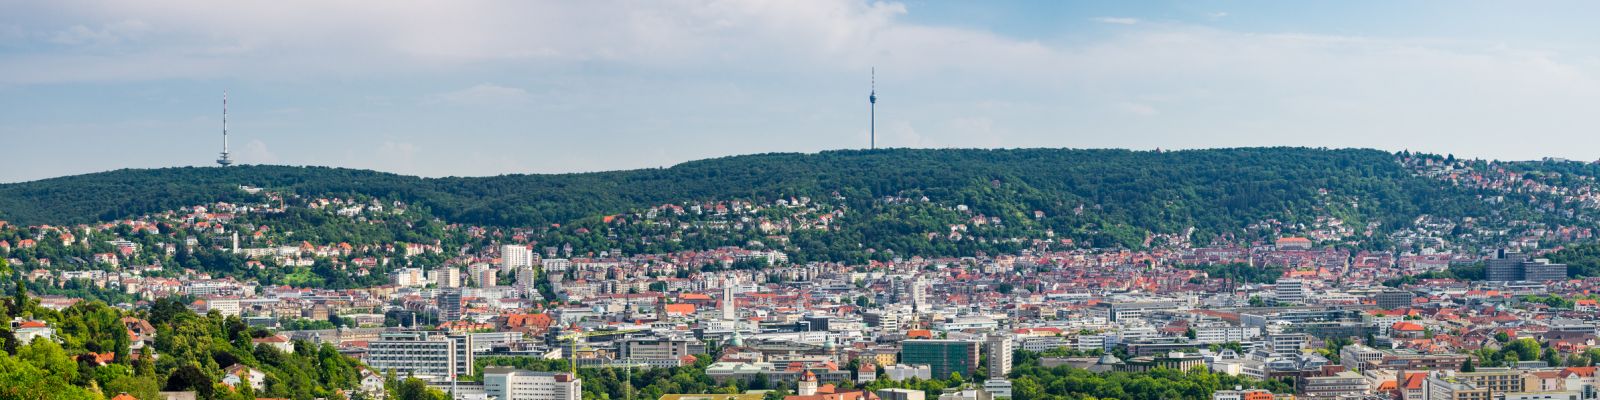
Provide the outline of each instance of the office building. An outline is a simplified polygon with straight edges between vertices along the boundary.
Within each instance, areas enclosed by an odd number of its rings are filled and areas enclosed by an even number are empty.
[[[1363,372],[1371,365],[1380,364],[1383,357],[1389,353],[1361,344],[1351,344],[1342,347],[1339,355],[1340,362],[1347,370],[1359,372]]]
[[[581,400],[581,379],[567,372],[539,372],[519,370],[510,367],[494,366],[484,369],[483,383],[486,394],[499,400]]]
[[[433,381],[445,381],[455,376],[472,375],[473,365],[472,339],[470,335],[446,335],[436,332],[408,331],[382,333],[377,340],[369,341],[369,347],[364,359],[367,365],[376,371],[394,371],[399,376],[416,376],[421,379]]]
[[[1439,371],[1433,371],[1425,378],[1423,386],[1424,390],[1422,398],[1429,400],[1489,400],[1493,398],[1491,391],[1487,388],[1476,387],[1470,383],[1456,380]]]
[[[633,337],[621,341],[620,346],[621,359],[629,363],[647,365],[651,367],[675,367],[685,365],[685,357],[706,352],[705,344],[697,340],[685,338]]]
[[[1387,310],[1410,307],[1415,296],[1411,293],[1406,291],[1392,290],[1377,293],[1374,297],[1375,303],[1379,308]]]
[[[1315,376],[1301,377],[1299,383],[1300,391],[1308,397],[1315,398],[1339,398],[1343,396],[1358,396],[1368,392],[1369,386],[1364,377],[1357,373],[1349,371],[1343,371],[1329,376]]]
[[[900,359],[902,364],[917,365],[929,365],[932,376],[938,379],[948,379],[952,373],[959,373],[964,377],[970,377],[974,375],[980,359],[977,343],[973,342],[954,340],[907,340],[902,343],[901,355]]]
[[[1174,303],[1165,301],[1151,301],[1147,302],[1102,302],[1097,304],[1090,310],[1093,316],[1104,319],[1110,322],[1122,322],[1139,319],[1152,312],[1177,310],[1178,306]]]
[[[1303,303],[1307,298],[1308,288],[1305,281],[1297,279],[1279,279],[1275,286],[1276,301],[1280,303]]]
[[[1487,281],[1504,282],[1524,281],[1539,282],[1567,279],[1567,266],[1563,264],[1552,264],[1546,259],[1530,259],[1527,254],[1499,250],[1496,258],[1485,260],[1485,276]]]
[[[1266,348],[1268,352],[1274,355],[1296,355],[1301,353],[1309,339],[1306,334],[1290,333],[1288,334],[1275,334],[1267,335],[1265,339]]]

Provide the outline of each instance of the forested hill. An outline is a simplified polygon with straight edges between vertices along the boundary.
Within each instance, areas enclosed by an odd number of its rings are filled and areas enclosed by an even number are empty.
[[[240,185],[279,189],[305,195],[358,194],[413,202],[448,221],[488,225],[529,226],[564,222],[673,202],[735,200],[761,201],[800,196],[837,201],[848,207],[867,209],[886,196],[927,197],[936,202],[965,205],[981,213],[1068,233],[1121,231],[1171,233],[1194,227],[1201,233],[1229,232],[1265,219],[1307,223],[1316,216],[1333,215],[1352,223],[1403,223],[1423,213],[1480,217],[1493,211],[1465,189],[1417,176],[1398,162],[1395,154],[1374,150],[1334,150],[1299,148],[1247,148],[1157,152],[1114,150],[1021,149],[1017,150],[914,150],[832,151],[815,154],[760,154],[693,161],[667,168],[592,173],[453,178],[421,178],[369,171],[318,167],[252,166],[124,170],[0,185],[0,218],[18,224],[68,224],[121,218],[215,201],[247,198]]]

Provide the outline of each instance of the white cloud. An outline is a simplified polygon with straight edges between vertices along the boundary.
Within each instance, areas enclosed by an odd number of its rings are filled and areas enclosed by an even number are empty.
[[[126,40],[134,39],[142,35],[150,29],[149,25],[140,20],[124,20],[104,25],[97,29],[90,28],[84,25],[74,25],[51,36],[50,41],[58,44],[71,45],[111,45],[118,44]]]
[[[1141,21],[1135,18],[1119,17],[1098,17],[1093,19],[1101,23],[1125,25],[1133,25],[1138,23]]]
[[[279,162],[277,155],[270,151],[265,143],[258,139],[253,139],[247,142],[238,155],[238,161],[242,163],[251,164],[275,164]]]
[[[484,83],[460,90],[437,94],[429,97],[429,101],[467,105],[485,106],[517,104],[528,100],[529,96],[528,92],[524,89]]]
[[[1121,102],[1115,104],[1114,107],[1121,112],[1127,114],[1139,116],[1153,116],[1159,114],[1158,110],[1150,105],[1131,102]]]
[[[0,15],[0,39],[38,41],[0,62],[0,88],[13,84],[230,80],[320,82],[352,80],[396,84],[393,92],[352,97],[365,109],[381,108],[397,126],[360,137],[361,151],[350,159],[364,166],[403,172],[458,171],[469,149],[494,140],[461,140],[459,145],[427,142],[428,129],[402,113],[437,104],[521,104],[528,113],[497,113],[478,122],[485,131],[508,125],[498,140],[540,134],[576,149],[560,162],[526,161],[532,169],[598,169],[709,154],[864,146],[864,80],[867,67],[879,67],[879,140],[887,146],[1040,146],[1168,148],[1237,145],[1380,146],[1523,158],[1600,146],[1589,105],[1600,103],[1600,63],[1591,48],[1444,39],[1328,35],[1302,32],[1243,32],[1122,17],[1095,18],[1102,23],[1140,25],[1079,41],[1021,40],[981,29],[915,24],[904,4],[863,0],[776,2],[662,1],[399,3],[378,7],[349,3],[316,4],[275,2],[233,4],[169,0],[84,6],[69,1],[26,4],[18,15],[54,15],[36,23]],[[98,40],[119,21],[143,21],[147,29]],[[48,41],[78,25],[85,28],[64,42],[105,45],[53,46]],[[768,134],[763,142],[726,139],[751,130]],[[304,157],[288,140],[274,139],[277,151]],[[621,139],[658,141],[644,146],[611,146]],[[435,93],[414,88],[454,88],[477,82],[483,84]],[[1508,133],[1541,139],[1504,141]],[[307,105],[307,119],[326,112]],[[306,133],[338,129],[309,125]],[[1554,154],[1587,160],[1593,155]]]
[[[1213,12],[1207,14],[1207,17],[1214,19],[1220,19],[1228,16],[1230,14],[1227,12]]]

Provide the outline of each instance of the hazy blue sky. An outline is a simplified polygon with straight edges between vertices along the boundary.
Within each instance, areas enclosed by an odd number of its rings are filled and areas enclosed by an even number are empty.
[[[219,96],[229,90],[233,152],[240,162],[365,168],[429,176],[585,171],[663,166],[700,158],[763,152],[803,152],[867,146],[868,68],[878,68],[880,147],[1116,147],[1142,149],[1288,145],[1406,149],[1501,159],[1600,157],[1600,2],[1216,2],[1212,1],[1040,2],[798,0],[794,1],[223,2],[162,0],[114,2],[0,1],[0,183],[130,167],[211,165],[220,146]]]

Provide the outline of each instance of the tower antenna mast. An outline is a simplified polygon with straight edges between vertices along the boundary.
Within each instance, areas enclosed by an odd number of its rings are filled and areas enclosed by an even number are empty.
[[[228,148],[227,115],[227,92],[224,90],[222,101],[222,119],[223,147],[220,158],[216,162],[221,166],[226,167],[232,164],[234,160],[231,160]]]
[[[869,149],[875,149],[875,105],[876,101],[875,86],[875,66],[871,70],[871,78],[870,83],[871,91],[869,95],[869,125]]]

